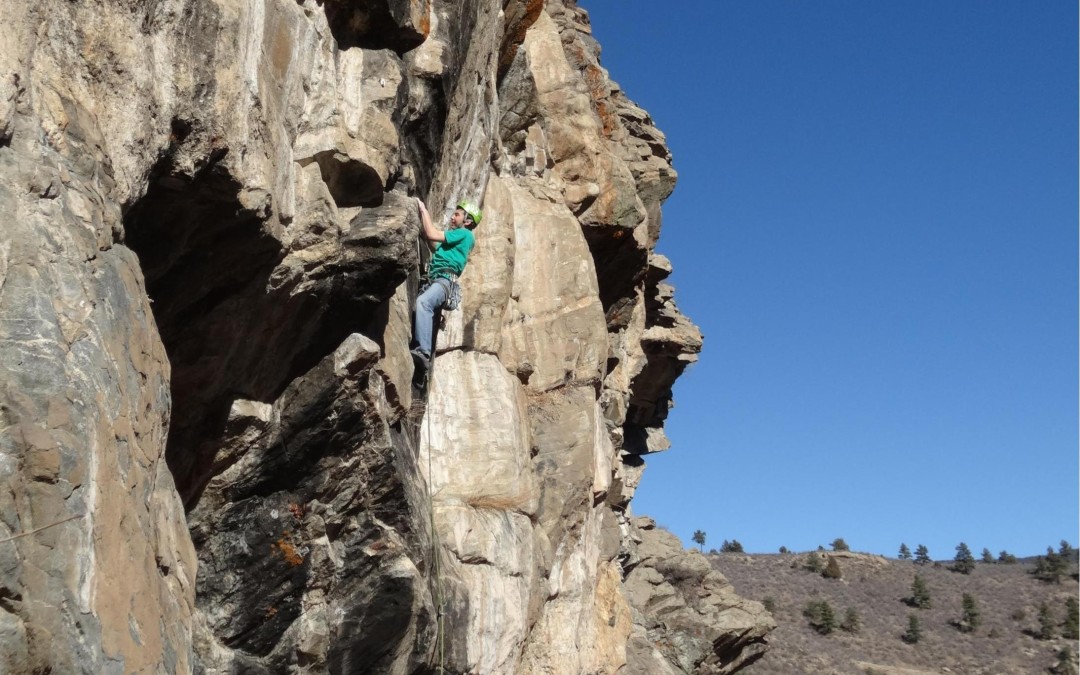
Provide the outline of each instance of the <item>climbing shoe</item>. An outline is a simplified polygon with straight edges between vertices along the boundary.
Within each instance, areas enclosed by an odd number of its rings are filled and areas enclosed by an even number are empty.
[[[429,367],[430,359],[428,355],[418,348],[415,348],[410,351],[417,368],[421,369],[426,372]]]

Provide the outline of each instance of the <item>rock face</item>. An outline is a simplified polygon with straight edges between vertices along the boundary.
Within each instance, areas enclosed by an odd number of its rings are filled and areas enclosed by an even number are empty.
[[[0,60],[0,203],[8,215],[0,234],[0,561],[0,670],[12,673],[529,673],[730,672],[756,654],[768,623],[743,607],[717,579],[701,576],[705,595],[670,616],[644,588],[666,574],[687,594],[684,555],[670,540],[661,556],[629,514],[644,454],[668,447],[662,429],[675,379],[700,351],[701,335],[673,304],[668,261],[653,251],[675,175],[663,136],[602,70],[586,14],[569,0],[300,0],[2,1]],[[463,282],[464,305],[446,316],[426,401],[414,395],[408,345],[420,254],[416,195],[440,218],[462,197],[482,201],[485,215]],[[662,634],[692,635],[693,647],[673,652],[651,646]]]
[[[706,557],[694,551],[685,552],[676,536],[657,528],[650,518],[636,519],[639,561],[629,568],[625,583],[627,597],[635,612],[634,630],[628,646],[631,657],[627,674],[656,675],[692,672],[721,674],[734,673],[762,657],[766,651],[765,636],[776,627],[776,623],[760,603],[739,598],[723,575],[714,570]]]

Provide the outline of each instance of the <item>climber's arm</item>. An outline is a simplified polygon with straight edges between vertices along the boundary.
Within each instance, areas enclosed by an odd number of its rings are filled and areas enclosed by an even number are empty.
[[[445,234],[440,230],[434,227],[429,214],[423,201],[418,198],[416,198],[421,217],[423,234],[426,239],[432,242],[445,242]]]

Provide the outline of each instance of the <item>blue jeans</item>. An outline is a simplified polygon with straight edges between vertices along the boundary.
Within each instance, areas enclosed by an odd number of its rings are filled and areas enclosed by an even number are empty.
[[[434,321],[435,313],[440,310],[447,298],[450,286],[450,281],[443,278],[437,278],[428,287],[417,299],[415,310],[414,333],[414,338],[418,344],[418,349],[426,356],[431,356],[434,333]]]

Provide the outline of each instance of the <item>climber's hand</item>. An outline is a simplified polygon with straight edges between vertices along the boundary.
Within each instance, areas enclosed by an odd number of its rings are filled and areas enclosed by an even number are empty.
[[[430,216],[423,201],[417,197],[416,200],[421,218],[422,228],[422,232],[425,238],[433,242],[438,242],[445,241],[445,237],[442,232],[433,226]]]

